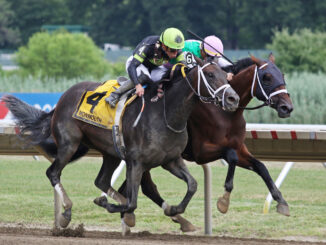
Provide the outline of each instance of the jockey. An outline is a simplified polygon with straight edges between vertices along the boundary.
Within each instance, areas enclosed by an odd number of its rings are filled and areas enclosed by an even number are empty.
[[[211,35],[206,37],[203,42],[196,40],[186,40],[185,42],[185,46],[182,51],[193,53],[192,54],[202,59],[208,58],[216,56],[219,57],[218,62],[221,68],[232,65],[231,63],[224,58],[224,57],[220,55],[223,54],[223,44],[221,40],[217,37],[215,35]],[[232,80],[233,74],[234,73],[227,73],[227,79],[228,81]],[[171,63],[175,63],[174,59]]]
[[[142,96],[144,93],[144,89],[141,85],[150,79],[154,82],[160,81],[168,68],[162,65],[167,63],[172,59],[176,59],[177,62],[182,62],[185,57],[182,51],[184,47],[184,38],[183,34],[179,29],[173,28],[168,28],[162,32],[160,36],[148,36],[139,43],[133,52],[133,55],[126,60],[126,69],[130,79],[122,84],[118,89],[110,94],[111,95],[104,100],[112,106],[110,107],[115,107],[121,95],[125,92],[135,87],[137,96]]]

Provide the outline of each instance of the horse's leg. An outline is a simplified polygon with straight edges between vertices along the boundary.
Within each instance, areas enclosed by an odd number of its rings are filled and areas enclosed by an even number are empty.
[[[239,153],[238,152],[239,157],[239,161],[238,165],[245,168],[250,169],[257,173],[257,174],[261,176],[269,190],[274,200],[278,203],[277,206],[277,212],[286,216],[290,216],[289,207],[287,203],[283,197],[280,191],[276,186],[270,175],[268,170],[264,164],[252,156],[247,149],[245,145],[244,144]]]
[[[132,213],[137,207],[137,200],[139,188],[142,176],[142,175],[144,171],[142,164],[138,162],[134,161],[126,160],[127,171],[126,177],[127,181],[126,184],[126,188],[127,204],[117,205],[108,203],[100,203],[100,206],[107,209],[109,212],[113,213],[117,212],[124,213],[124,212],[128,213]]]
[[[223,159],[228,162],[228,170],[224,186],[225,188],[225,192],[223,196],[219,198],[218,197],[217,206],[218,210],[222,213],[226,213],[228,211],[230,200],[230,196],[231,192],[233,189],[233,182],[235,170],[236,165],[238,161],[238,157],[236,152],[234,149],[230,148],[226,148],[224,152],[223,153]]]
[[[177,177],[183,180],[187,183],[187,192],[184,198],[179,205],[175,206],[170,206],[166,208],[164,208],[164,211],[165,215],[170,216],[174,216],[178,214],[180,214],[184,212],[187,206],[197,189],[197,184],[196,180],[192,177],[189,171],[184,163],[182,158],[181,157],[176,160],[168,163],[161,166],[170,172]]]
[[[58,146],[58,153],[56,158],[49,168],[47,169],[46,174],[54,188],[56,195],[60,200],[63,206],[64,211],[58,218],[55,222],[55,226],[64,228],[68,226],[68,225],[71,220],[71,213],[72,203],[67,194],[63,186],[60,181],[61,172],[68,162],[76,150],[79,144],[66,144],[68,145]]]
[[[170,205],[164,200],[163,200],[158,191],[156,186],[151,177],[150,171],[145,171],[142,177],[141,184],[142,192],[155,203],[164,210],[166,209],[170,209]],[[180,229],[184,232],[188,232],[197,230],[196,229],[194,225],[193,225],[187,220],[180,215],[178,213],[178,215],[171,217],[172,221],[180,224]],[[126,193],[126,180],[121,186],[118,191],[123,195],[127,194]],[[122,216],[123,218],[123,213]]]
[[[111,178],[116,168],[118,167],[121,160],[119,158],[108,155],[104,155],[103,157],[103,161],[102,166],[98,175],[95,181],[95,185],[101,190],[113,199],[119,203],[122,204],[126,205],[127,201],[125,197],[111,187]],[[100,206],[107,205],[108,202],[107,197],[102,195],[103,196],[97,197],[94,201],[94,203]],[[128,225],[129,226],[131,227],[135,225],[135,218],[134,214],[131,214],[126,217]],[[123,220],[122,219],[122,223],[123,227],[125,225],[125,221]],[[124,236],[126,233],[128,232],[124,232]]]

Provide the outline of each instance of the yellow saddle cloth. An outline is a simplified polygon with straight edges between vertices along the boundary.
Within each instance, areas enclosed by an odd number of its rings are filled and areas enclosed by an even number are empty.
[[[106,96],[107,97],[120,86],[116,80],[109,80],[104,83],[98,87],[97,87],[95,91],[86,91],[81,98],[79,103],[73,115],[73,117],[77,119],[99,127],[107,129],[111,129],[115,123],[115,119],[117,111],[117,106],[113,109],[105,100]],[[125,105],[125,106],[129,104],[133,98],[132,96]]]

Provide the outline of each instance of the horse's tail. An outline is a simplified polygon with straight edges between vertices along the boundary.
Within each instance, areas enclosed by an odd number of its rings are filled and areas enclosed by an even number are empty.
[[[10,95],[5,95],[2,99],[5,103],[7,107],[13,115],[16,120],[17,125],[20,127],[20,135],[24,134],[25,131],[31,133],[27,137],[31,144],[36,145],[45,140],[51,135],[51,119],[53,115],[54,110],[48,113],[34,107],[22,101],[14,96]]]

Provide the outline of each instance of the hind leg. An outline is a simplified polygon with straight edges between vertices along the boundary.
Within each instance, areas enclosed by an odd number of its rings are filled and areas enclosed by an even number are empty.
[[[225,188],[225,192],[223,196],[219,198],[217,202],[217,206],[218,210],[222,213],[226,213],[228,211],[230,200],[230,196],[231,192],[233,189],[233,182],[236,164],[238,163],[238,158],[237,154],[235,150],[231,148],[226,148],[223,154],[223,159],[227,161],[228,163],[228,170],[224,186]]]
[[[58,154],[56,158],[49,168],[47,169],[46,174],[54,188],[56,212],[55,217],[55,226],[59,228],[60,227],[64,228],[68,226],[68,225],[71,220],[71,213],[72,203],[67,194],[63,186],[60,181],[61,172],[68,162],[69,160],[76,150],[79,144],[74,145],[66,145],[62,147],[59,144],[58,149]],[[59,214],[60,205],[58,204],[62,204],[64,211],[62,214]]]
[[[177,177],[183,180],[187,183],[187,191],[185,196],[179,205],[175,206],[171,206],[167,208],[164,208],[164,213],[168,216],[174,216],[178,214],[180,214],[184,212],[187,206],[197,189],[197,184],[196,180],[192,177],[183,161],[181,157],[176,160],[168,163],[169,164],[162,165],[162,167]]]
[[[46,174],[54,188],[55,198],[55,226],[64,228],[67,227],[71,219],[71,213],[72,203],[67,194],[63,186],[60,181],[61,172],[70,160],[76,151],[81,141],[82,137],[82,133],[76,124],[70,122],[66,122],[63,127],[60,121],[53,125],[52,132],[53,130],[53,135],[57,143],[57,154],[55,159],[51,166],[47,169]],[[61,215],[59,211],[60,207],[59,203],[62,204],[64,211]]]
[[[239,166],[242,167],[253,170],[255,172],[262,178],[269,190],[274,200],[278,203],[277,206],[277,212],[286,216],[290,216],[289,208],[287,203],[283,197],[280,191],[276,186],[269,173],[269,172],[264,164],[257,159],[252,156],[244,145],[243,146],[240,153],[238,153],[239,157]]]

